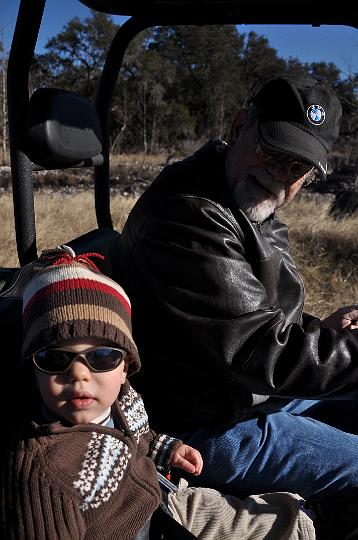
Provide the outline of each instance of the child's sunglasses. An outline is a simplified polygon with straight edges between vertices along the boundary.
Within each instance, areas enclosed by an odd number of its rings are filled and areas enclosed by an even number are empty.
[[[33,362],[36,368],[41,371],[48,374],[60,374],[66,372],[70,367],[74,360],[79,357],[83,359],[90,370],[94,372],[103,372],[110,371],[118,367],[128,353],[122,349],[107,347],[100,347],[79,353],[67,351],[59,349],[47,349],[38,351],[32,355]]]

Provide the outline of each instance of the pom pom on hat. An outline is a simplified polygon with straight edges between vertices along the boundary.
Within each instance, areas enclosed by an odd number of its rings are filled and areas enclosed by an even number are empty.
[[[137,348],[132,337],[130,300],[121,286],[111,279],[99,272],[90,257],[103,257],[97,254],[86,254],[77,256],[69,246],[61,246],[55,250],[46,251],[41,255],[35,275],[31,278],[23,292],[23,336],[22,357],[27,358],[40,349],[51,346],[68,339],[94,337],[101,339],[128,351],[130,359],[128,374],[134,373],[140,369],[140,361]]]

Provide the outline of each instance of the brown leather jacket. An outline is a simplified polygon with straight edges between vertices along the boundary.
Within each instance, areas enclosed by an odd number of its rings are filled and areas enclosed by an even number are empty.
[[[117,276],[132,300],[134,336],[141,355],[142,371],[133,382],[142,393],[151,419],[157,429],[175,432],[211,425],[224,425],[238,421],[254,405],[266,400],[268,396],[312,398],[350,390],[358,383],[358,333],[308,327],[314,318],[303,313],[304,286],[289,253],[287,228],[273,216],[261,224],[251,223],[243,212],[234,205],[226,187],[223,152],[219,153],[214,142],[210,141],[192,156],[165,169],[141,197],[130,214],[117,247]]]

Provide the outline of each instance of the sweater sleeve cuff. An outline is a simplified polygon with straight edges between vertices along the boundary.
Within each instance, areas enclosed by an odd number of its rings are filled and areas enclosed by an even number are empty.
[[[159,434],[154,440],[151,446],[149,456],[153,460],[157,467],[165,470],[168,469],[170,464],[172,455],[175,451],[182,444],[182,441],[163,434]]]

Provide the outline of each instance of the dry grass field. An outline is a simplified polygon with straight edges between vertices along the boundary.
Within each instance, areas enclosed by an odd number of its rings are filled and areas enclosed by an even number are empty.
[[[290,235],[291,252],[305,283],[306,295],[306,301],[305,310],[322,318],[341,306],[358,302],[358,217],[350,217],[337,222],[328,215],[329,201],[309,200],[305,197],[295,199],[287,208],[280,211],[279,216],[289,227]]]
[[[35,208],[37,243],[38,251],[60,244],[77,237],[97,227],[94,205],[94,197],[92,189],[85,192],[35,192]],[[12,195],[7,192],[0,194],[1,221],[0,236],[1,240],[0,261],[0,266],[5,267],[18,266],[12,202]],[[113,195],[111,202],[112,219],[116,229],[121,230],[128,214],[135,201],[135,197],[127,197]]]
[[[306,289],[306,311],[322,318],[338,307],[358,302],[358,247],[357,218],[349,218],[336,222],[328,216],[329,203],[323,200],[319,202],[302,197],[293,201],[290,206],[280,211],[280,218],[289,225],[291,246],[291,250],[304,281]],[[96,227],[93,192],[92,191],[67,193],[60,192],[54,193],[43,191],[35,194],[37,241],[39,250],[59,244],[83,234]],[[1,240],[0,265],[5,268],[19,265],[17,259],[11,193],[4,192],[0,195],[1,215]],[[113,194],[111,201],[112,214],[115,228],[121,230],[127,215],[135,201],[135,197],[125,197]]]

